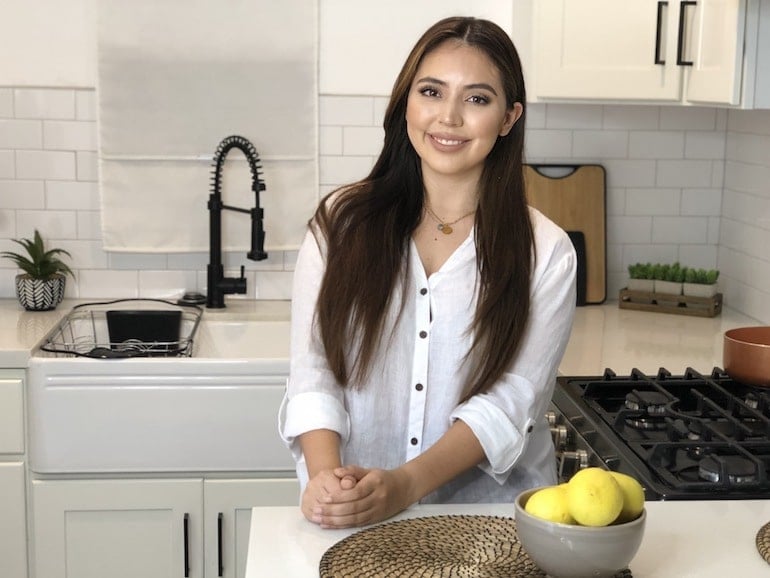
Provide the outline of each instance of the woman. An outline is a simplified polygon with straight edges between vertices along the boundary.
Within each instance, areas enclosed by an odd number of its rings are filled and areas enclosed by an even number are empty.
[[[511,502],[522,489],[556,481],[553,447],[544,417],[574,316],[576,258],[567,234],[526,204],[522,163],[526,101],[520,60],[506,32],[487,20],[457,17],[436,22],[417,42],[396,80],[384,120],[385,136],[382,153],[368,177],[334,192],[319,205],[297,259],[293,294],[291,371],[281,417],[281,435],[293,453],[302,488],[301,509],[306,518],[324,527],[362,526],[386,519],[416,502]]]

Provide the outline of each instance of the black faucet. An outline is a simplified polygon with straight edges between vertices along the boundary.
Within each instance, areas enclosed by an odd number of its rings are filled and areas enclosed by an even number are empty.
[[[259,191],[265,191],[265,184],[261,177],[259,156],[253,144],[244,137],[233,135],[222,140],[214,155],[214,168],[212,172],[212,187],[208,202],[210,222],[210,257],[207,269],[207,308],[225,308],[224,298],[226,294],[245,294],[247,290],[247,281],[244,275],[244,265],[240,269],[240,278],[225,278],[222,262],[221,231],[221,214],[223,210],[230,210],[249,214],[251,218],[251,249],[247,254],[248,259],[258,261],[266,259],[268,255],[264,250],[265,233],[263,227],[264,212],[260,205]],[[255,194],[255,207],[250,210],[226,205],[222,203],[221,185],[222,169],[227,153],[234,148],[241,150],[245,155],[250,167],[252,178],[252,189]]]

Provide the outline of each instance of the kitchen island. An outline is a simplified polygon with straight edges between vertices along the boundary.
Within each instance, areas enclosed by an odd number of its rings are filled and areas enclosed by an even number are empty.
[[[727,576],[750,578],[770,576],[770,566],[760,555],[755,544],[756,533],[770,518],[770,500],[732,500],[728,501],[659,501],[646,503],[648,517],[645,534],[641,547],[629,566],[634,578],[720,578]],[[250,535],[245,578],[259,578],[269,576],[292,578],[319,578],[319,560],[327,549],[357,530],[323,530],[303,518],[298,507],[264,507],[252,509]],[[423,516],[460,514],[514,517],[513,504],[488,504],[484,505],[434,505],[414,506],[392,520]]]

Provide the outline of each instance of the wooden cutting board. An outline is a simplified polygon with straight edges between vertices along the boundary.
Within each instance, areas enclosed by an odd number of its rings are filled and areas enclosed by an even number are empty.
[[[574,244],[576,238],[584,239],[585,253],[579,256],[578,276],[585,279],[583,288],[584,302],[578,304],[599,304],[606,300],[606,219],[605,198],[606,194],[605,171],[601,165],[542,165],[530,164],[525,166],[525,185],[529,204],[539,210],[571,235]],[[580,300],[581,290],[579,286],[578,292]]]

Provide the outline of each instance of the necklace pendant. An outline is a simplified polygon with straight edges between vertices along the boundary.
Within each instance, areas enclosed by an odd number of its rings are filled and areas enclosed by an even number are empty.
[[[453,230],[451,226],[447,224],[442,223],[438,225],[438,229],[444,234],[447,235],[452,234]]]

